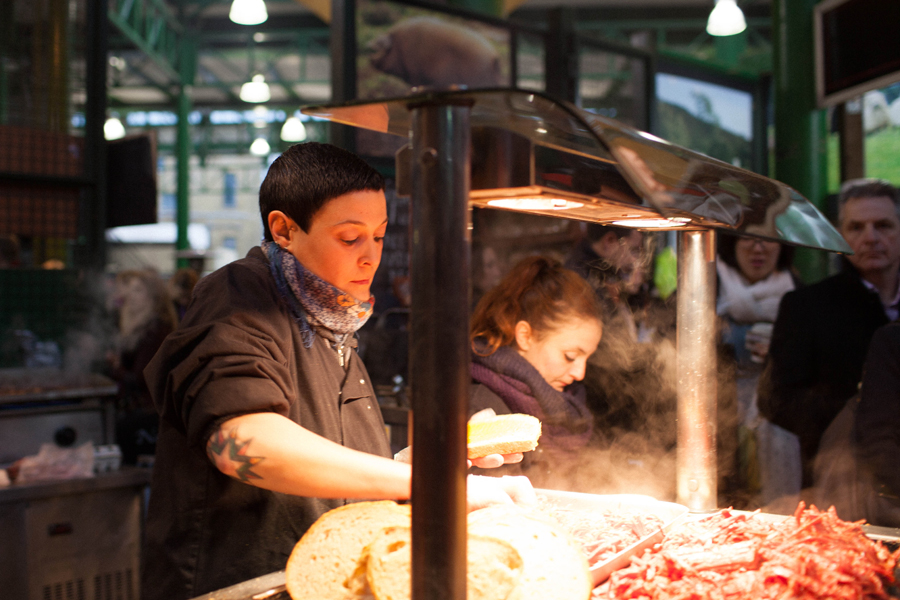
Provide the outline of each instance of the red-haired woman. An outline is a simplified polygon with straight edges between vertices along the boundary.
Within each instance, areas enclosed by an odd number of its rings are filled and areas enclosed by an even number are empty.
[[[470,415],[489,407],[498,413],[529,413],[542,421],[542,435],[539,442],[539,450],[575,451],[587,444],[592,435],[593,418],[585,399],[585,390],[579,382],[583,379],[587,360],[599,343],[602,331],[601,310],[594,291],[586,281],[557,262],[535,256],[521,261],[477,303],[472,322],[472,355],[471,374],[475,383],[469,407]],[[524,470],[537,460],[541,452],[527,454],[522,466]]]

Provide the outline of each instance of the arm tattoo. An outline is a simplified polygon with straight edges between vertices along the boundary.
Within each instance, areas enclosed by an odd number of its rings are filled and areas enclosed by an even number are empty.
[[[220,471],[243,482],[248,483],[254,479],[262,479],[262,476],[254,472],[252,468],[264,460],[264,457],[248,456],[246,453],[252,438],[245,441],[238,441],[236,429],[232,429],[226,437],[220,427],[210,438],[207,444],[207,453],[209,458]]]

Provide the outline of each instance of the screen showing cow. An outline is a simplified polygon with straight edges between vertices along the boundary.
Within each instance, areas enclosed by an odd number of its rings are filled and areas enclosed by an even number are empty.
[[[381,0],[356,0],[357,98],[362,99],[396,97],[409,93],[412,87],[423,87],[436,89],[465,86],[471,89],[510,86],[510,33],[508,28],[486,21],[410,4]],[[360,131],[357,137],[357,152],[371,156],[389,156],[404,141],[399,138],[390,139],[378,134]]]

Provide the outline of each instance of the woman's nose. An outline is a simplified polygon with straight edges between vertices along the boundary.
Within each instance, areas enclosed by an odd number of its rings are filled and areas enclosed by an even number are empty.
[[[380,255],[380,247],[378,243],[373,240],[370,240],[363,245],[363,249],[360,255],[359,260],[360,265],[368,266],[376,263]]]
[[[575,361],[572,371],[570,372],[573,377],[575,381],[580,381],[584,379],[586,368],[586,359],[580,359]]]

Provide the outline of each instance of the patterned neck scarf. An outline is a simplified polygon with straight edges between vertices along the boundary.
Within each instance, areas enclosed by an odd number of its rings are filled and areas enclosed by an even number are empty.
[[[311,347],[315,333],[314,326],[321,326],[333,332],[338,343],[343,345],[348,337],[360,329],[373,313],[374,295],[366,302],[359,302],[354,297],[323,280],[304,267],[291,253],[272,242],[265,241],[260,245],[268,258],[271,272],[281,296],[285,299],[300,329],[304,347]]]

